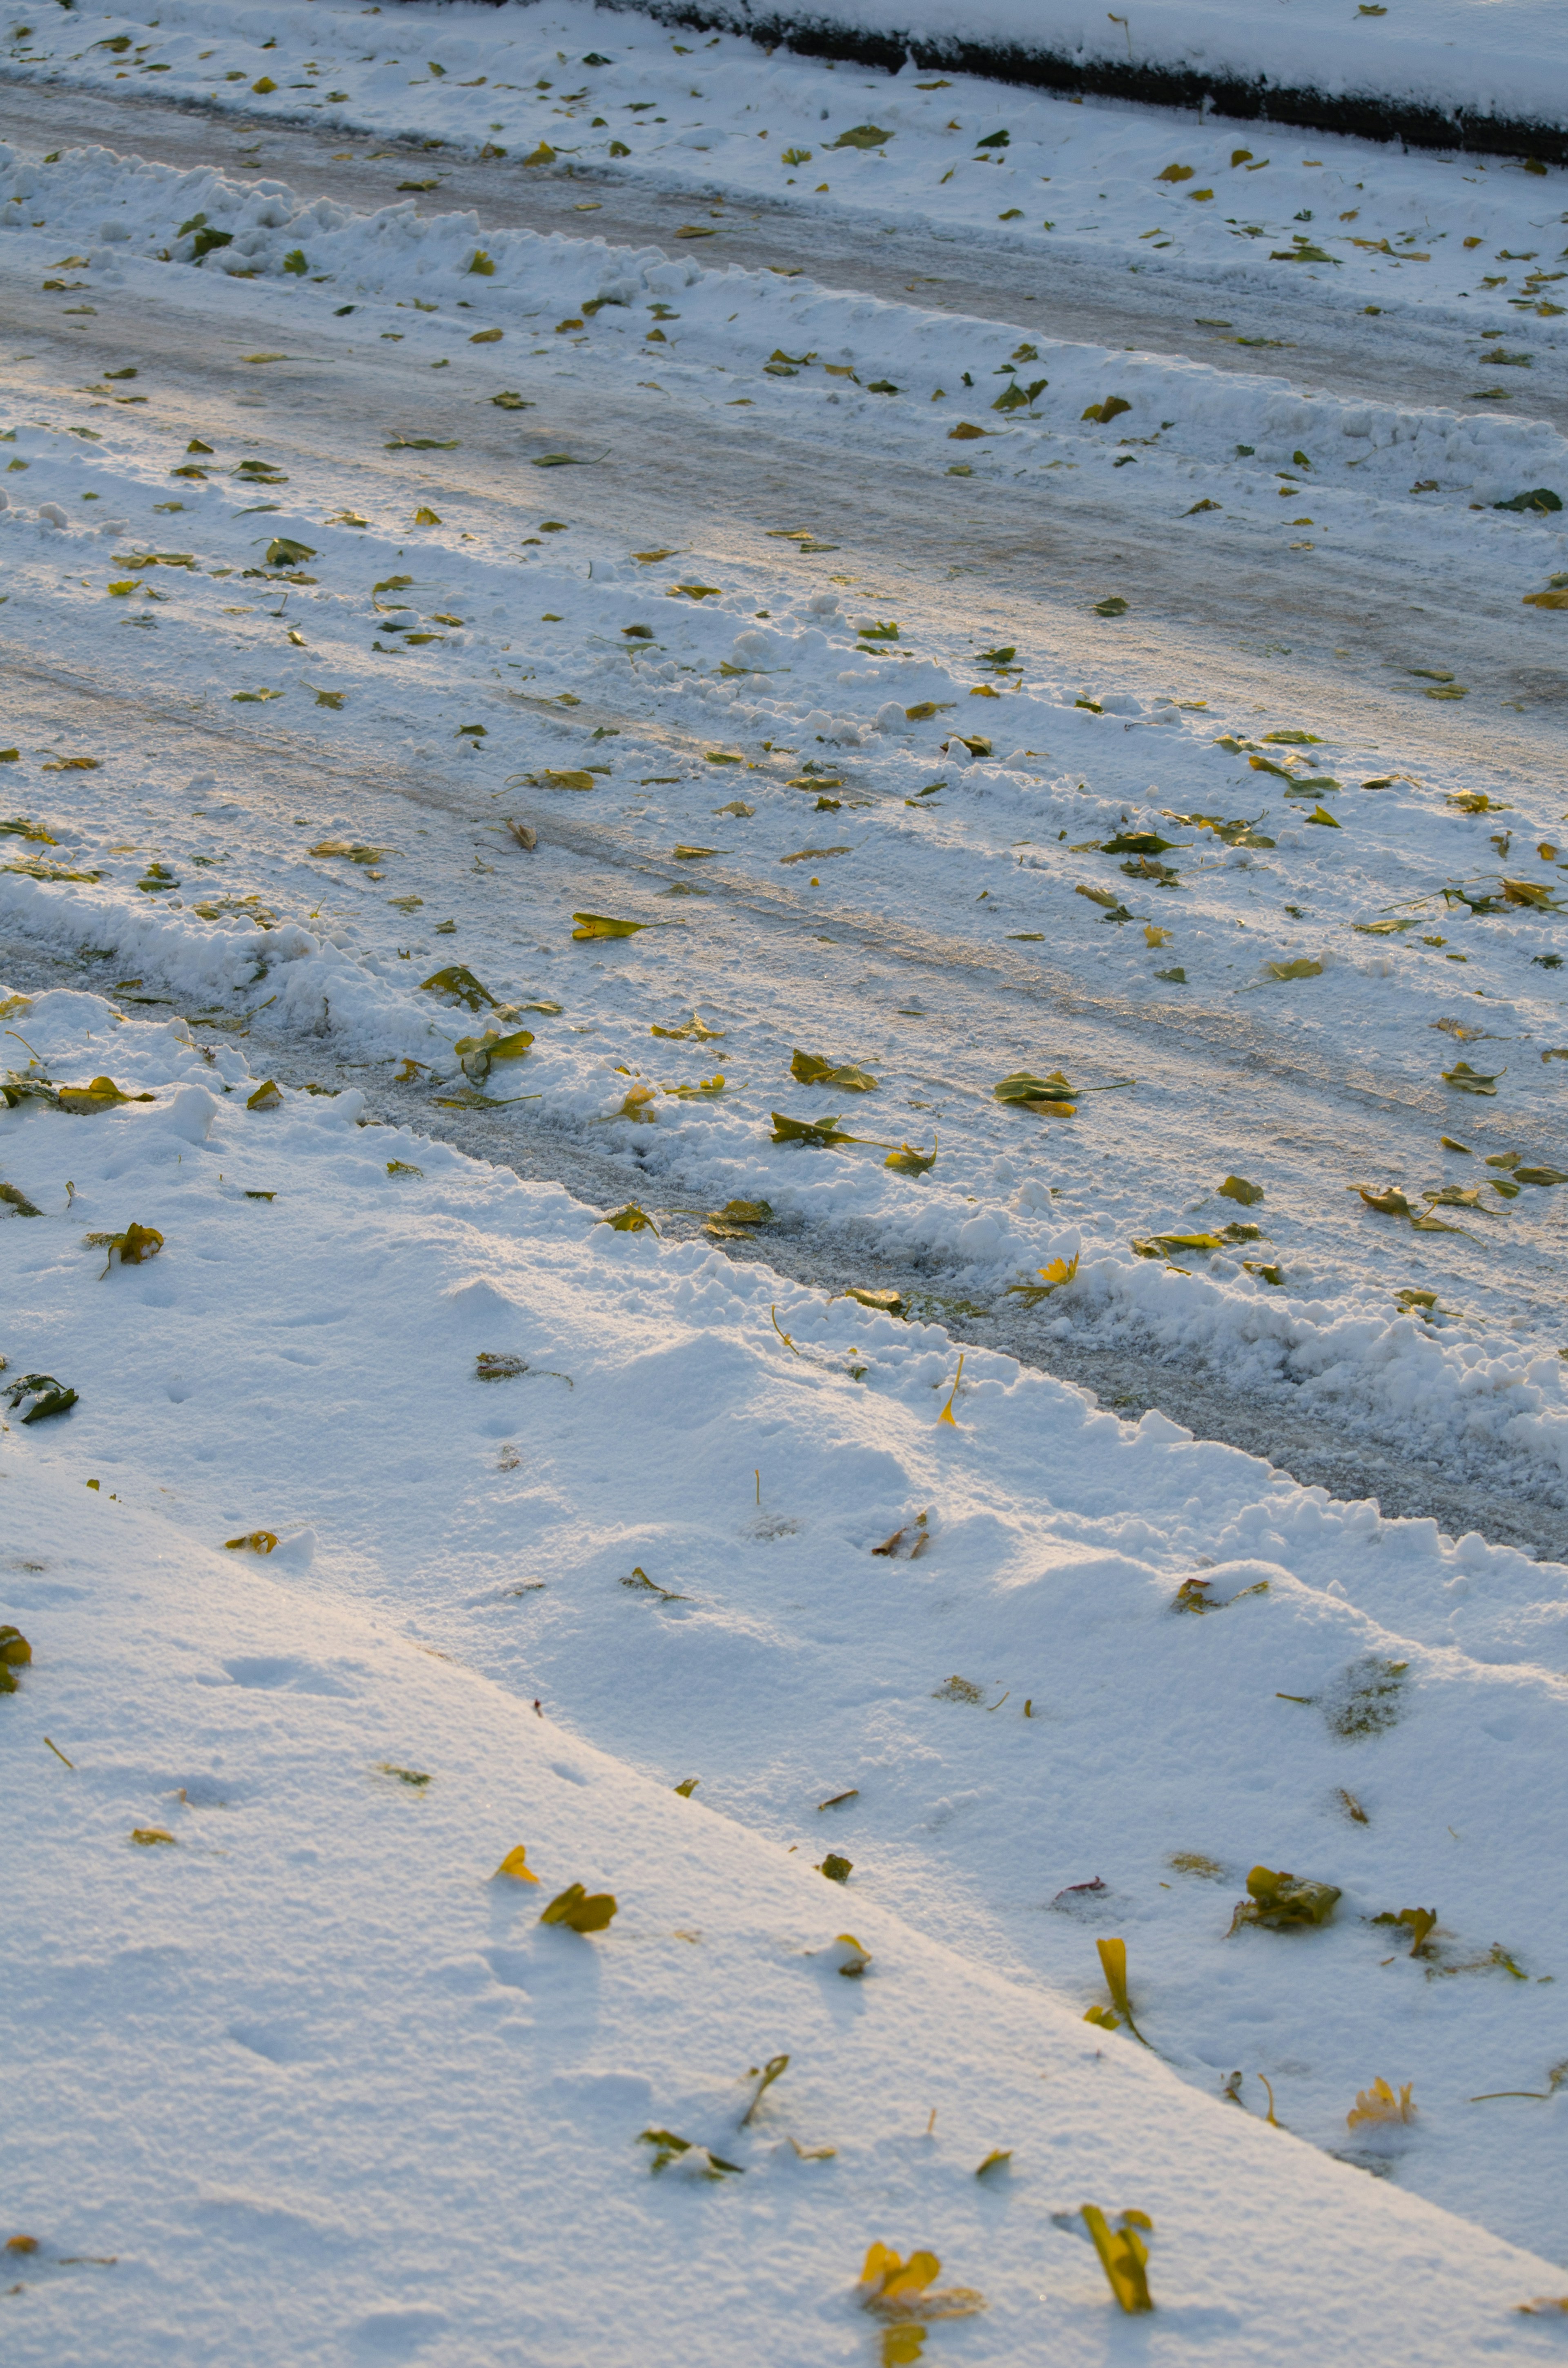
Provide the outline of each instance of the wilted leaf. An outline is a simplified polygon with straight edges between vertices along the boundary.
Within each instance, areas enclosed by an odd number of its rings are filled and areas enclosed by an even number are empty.
[[[1396,2099],[1394,2092],[1382,2078],[1379,2077],[1369,2089],[1358,2093],[1356,2105],[1346,2116],[1347,2127],[1354,2128],[1362,2124],[1408,2124],[1415,2118],[1417,2111],[1412,2100],[1413,2083],[1403,2084]]]
[[[1223,1235],[1211,1233],[1180,1233],[1171,1232],[1150,1237],[1132,1237],[1131,1246],[1138,1256],[1147,1258],[1162,1258],[1169,1260],[1179,1255],[1201,1255],[1224,1247]]]
[[[483,1083],[494,1061],[525,1057],[535,1040],[532,1032],[522,1029],[503,1034],[492,1028],[486,1030],[482,1037],[465,1037],[456,1040],[453,1047],[464,1074],[476,1086]]]
[[[1279,982],[1298,981],[1321,975],[1324,967],[1322,962],[1311,958],[1300,957],[1286,962],[1267,961],[1262,966],[1268,976]]]
[[[23,1217],[37,1217],[43,1214],[18,1188],[7,1182],[0,1182],[0,1203],[15,1211],[17,1215]]]
[[[1369,1655],[1350,1663],[1324,1701],[1325,1714],[1331,1732],[1346,1740],[1359,1740],[1388,1731],[1398,1722],[1403,1707],[1403,1692],[1409,1664]]]
[[[78,1402],[78,1393],[73,1388],[67,1388],[52,1376],[29,1372],[5,1385],[7,1405],[25,1426],[67,1412]]]
[[[631,1574],[620,1578],[619,1583],[631,1591],[651,1594],[665,1601],[686,1601],[691,1599],[677,1591],[667,1588],[652,1580],[640,1565],[634,1566]]]
[[[1252,1923],[1276,1930],[1320,1926],[1328,1921],[1342,1893],[1337,1887],[1260,1866],[1254,1866],[1246,1879],[1249,1898],[1236,1904],[1230,1933]]]
[[[1437,1922],[1437,1911],[1417,1907],[1382,1913],[1369,1919],[1375,1925],[1385,1925],[1408,1929],[1412,1935],[1410,1955],[1415,1958],[1424,1953],[1426,1941]]]
[[[817,1056],[810,1054],[797,1048],[792,1056],[790,1071],[798,1082],[814,1084],[857,1092],[866,1092],[877,1089],[878,1081],[867,1072],[853,1064],[835,1065]]]
[[[894,1288],[882,1289],[860,1286],[848,1286],[839,1296],[847,1298],[876,1312],[903,1316],[906,1312],[903,1295]]]
[[[902,1174],[914,1176],[927,1173],[934,1167],[937,1154],[937,1141],[934,1135],[933,1150],[928,1154],[904,1141],[897,1150],[890,1152],[883,1163],[884,1168]]]
[[[1006,1105],[1025,1108],[1042,1115],[1074,1116],[1077,1093],[1059,1069],[1043,1079],[1027,1072],[1012,1073],[993,1088],[994,1098]]]
[[[161,1845],[176,1846],[176,1838],[165,1829],[149,1827],[132,1829],[130,1839],[133,1844],[142,1847],[155,1847]]]
[[[1183,1580],[1170,1608],[1177,1613],[1203,1614],[1219,1611],[1247,1597],[1269,1592],[1269,1581],[1260,1581],[1242,1589],[1234,1596],[1222,1601],[1210,1600],[1208,1590],[1213,1582],[1194,1577]]]
[[[703,1230],[716,1239],[746,1238],[759,1226],[771,1222],[774,1214],[771,1205],[764,1201],[736,1200],[728,1201],[722,1210],[708,1212]]]
[[[871,124],[864,124],[846,131],[835,140],[826,144],[832,149],[854,148],[865,150],[881,145],[894,136],[892,132]]]
[[[1254,1205],[1265,1197],[1264,1188],[1251,1183],[1234,1175],[1228,1175],[1217,1190],[1219,1196],[1228,1198],[1242,1205]]]
[[[117,1256],[122,1265],[141,1264],[158,1255],[164,1246],[165,1237],[160,1231],[132,1223],[121,1234],[92,1233],[84,1237],[88,1245],[105,1247],[108,1254],[101,1280],[108,1274]]]
[[[739,2126],[743,2128],[750,2125],[767,2090],[788,2068],[790,2059],[787,2053],[770,2057],[760,2072],[759,2084],[745,2112],[742,2117]]]
[[[14,1624],[0,1624],[0,1667],[14,1668],[28,1666],[32,1659],[32,1651],[29,1642]]]
[[[859,1141],[838,1128],[836,1114],[817,1121],[794,1119],[774,1110],[771,1116],[774,1130],[772,1139],[775,1143],[798,1143],[813,1147],[835,1147],[842,1144],[852,1144]]]
[[[574,1883],[548,1904],[539,1918],[540,1923],[564,1925],[580,1933],[586,1934],[607,1929],[617,1911],[618,1903],[614,1896],[609,1894],[587,1895],[580,1883]]]
[[[1132,405],[1125,399],[1114,395],[1106,398],[1101,402],[1088,405],[1080,416],[1084,419],[1101,424],[1108,424],[1116,417],[1130,411]]]
[[[463,1005],[472,1012],[486,1007],[498,1008],[496,999],[465,965],[449,965],[421,983],[421,990],[440,993]]]
[[[577,941],[603,939],[627,938],[650,925],[586,913],[577,912],[571,916],[576,925],[572,933],[573,939]]]
[[[655,2175],[673,2162],[681,2162],[684,2171],[709,2180],[716,2180],[726,2175],[744,2175],[744,2167],[733,2164],[667,2129],[649,2128],[640,2134],[639,2142],[652,2145],[655,2150],[651,2169]]]
[[[248,1551],[259,1554],[269,1554],[277,1548],[278,1535],[270,1531],[258,1530],[224,1541],[225,1550]]]
[[[1473,1070],[1468,1063],[1460,1060],[1452,1070],[1442,1073],[1444,1080],[1451,1088],[1475,1096],[1496,1098],[1496,1077],[1504,1073],[1481,1074]]]
[[[677,1041],[694,1038],[700,1041],[722,1041],[726,1031],[713,1030],[708,1027],[694,1008],[688,1020],[677,1027],[665,1028],[653,1023],[650,1032],[655,1037],[672,1041]]]
[[[1551,1167],[1517,1167],[1513,1171],[1514,1180],[1517,1183],[1540,1188],[1546,1188],[1568,1182],[1568,1173]]]

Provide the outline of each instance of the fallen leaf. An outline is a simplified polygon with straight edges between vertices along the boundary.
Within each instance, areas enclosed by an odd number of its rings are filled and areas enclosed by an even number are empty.
[[[1242,1205],[1254,1205],[1265,1197],[1265,1189],[1234,1175],[1229,1175],[1217,1190],[1218,1196],[1228,1198]]]
[[[526,1861],[526,1845],[518,1844],[509,1850],[496,1868],[491,1880],[505,1877],[519,1882],[539,1884],[540,1878],[528,1866]]]
[[[587,1895],[580,1883],[574,1883],[547,1905],[538,1920],[543,1924],[562,1924],[583,1935],[607,1929],[617,1911],[618,1902],[611,1894]]]
[[[1283,962],[1270,961],[1265,962],[1264,969],[1267,975],[1276,981],[1287,983],[1318,976],[1323,973],[1324,966],[1322,962],[1312,958],[1301,957]]]
[[[796,1048],[791,1058],[790,1074],[800,1083],[815,1084],[855,1092],[867,1092],[877,1089],[878,1081],[867,1072],[853,1064],[836,1065]]]
[[[1079,1090],[1071,1086],[1060,1069],[1042,1078],[1027,1072],[1017,1072],[1003,1079],[993,1089],[994,1099],[1006,1105],[1028,1109],[1040,1115],[1074,1117]]]
[[[1249,1897],[1236,1905],[1230,1930],[1232,1934],[1244,1926],[1253,1924],[1277,1930],[1321,1926],[1329,1920],[1342,1892],[1335,1886],[1256,1865],[1249,1872],[1246,1882]]]
[[[575,941],[631,937],[650,925],[581,912],[572,914],[573,920],[578,925],[571,933]]]
[[[442,994],[476,1012],[485,1007],[498,1008],[496,999],[466,965],[449,965],[421,982],[421,990]]]
[[[1131,2315],[1153,2310],[1147,2281],[1148,2250],[1139,2231],[1152,2231],[1153,2226],[1145,2214],[1124,2212],[1114,2227],[1109,2225],[1100,2208],[1086,2203],[1082,2208],[1082,2216],[1116,2300],[1123,2312]],[[1187,168],[1172,169],[1171,177],[1185,177]]]
[[[597,1221],[618,1231],[628,1232],[653,1231],[657,1236],[659,1230],[654,1222],[639,1204],[630,1203]]]
[[[271,1554],[278,1545],[277,1534],[269,1531],[258,1530],[224,1541],[225,1550],[248,1551],[259,1554]]]
[[[1355,2106],[1346,2116],[1347,2126],[1353,2129],[1362,2124],[1408,2124],[1416,2117],[1417,2110],[1412,2100],[1412,2083],[1402,2086],[1397,2098],[1386,2081],[1379,2077],[1369,2089],[1358,2092]]]
[[[897,2252],[877,2241],[868,2250],[857,2290],[862,2307],[895,2329],[907,2325],[913,2330],[924,2323],[975,2316],[988,2305],[980,2291],[964,2288],[937,2289],[934,2283],[940,2273],[940,2261],[935,2254],[922,2249],[912,2252],[906,2262]],[[907,2351],[901,2355],[904,2361],[917,2359],[919,2352]]]

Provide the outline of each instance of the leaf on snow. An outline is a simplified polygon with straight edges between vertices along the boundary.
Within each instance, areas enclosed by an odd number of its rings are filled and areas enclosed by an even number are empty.
[[[1145,2214],[1136,2212],[1123,2212],[1115,2226],[1108,2223],[1103,2212],[1093,2204],[1084,2204],[1081,2214],[1117,2302],[1123,2312],[1131,2315],[1153,2310],[1147,2281],[1148,2252],[1140,2231],[1153,2232],[1153,2224]],[[1172,177],[1184,176],[1186,168],[1182,168]]]
[[[1347,2127],[1354,2128],[1364,2123],[1381,2124],[1409,2124],[1415,2118],[1418,2110],[1412,2100],[1413,2083],[1403,2084],[1397,2096],[1386,2081],[1379,2077],[1369,2089],[1358,2092],[1356,2105],[1346,2116]]]
[[[269,1531],[258,1530],[224,1541],[225,1550],[248,1551],[259,1554],[271,1554],[278,1545],[277,1534]]]
[[[526,1861],[526,1845],[518,1844],[509,1850],[496,1868],[492,1880],[506,1877],[516,1881],[537,1884],[540,1879],[528,1866]]]
[[[575,912],[571,916],[577,925],[571,933],[575,941],[631,937],[650,925],[583,912]]]
[[[819,1084],[844,1090],[867,1092],[877,1089],[878,1081],[867,1072],[853,1064],[836,1065],[797,1048],[793,1053],[790,1072],[797,1081],[805,1084]]]
[[[617,1912],[618,1903],[613,1894],[587,1895],[580,1883],[574,1883],[546,1906],[539,1919],[542,1924],[563,1925],[579,1933],[585,1934],[606,1930]]]
[[[862,2307],[893,2327],[974,2316],[987,2306],[983,2294],[968,2288],[937,2289],[934,2282],[940,2273],[940,2260],[932,2251],[914,2250],[907,2260],[879,2241],[869,2248],[857,2290]],[[911,2351],[903,2356],[912,2360],[919,2355]]]
[[[1287,1872],[1271,1870],[1260,1864],[1252,1868],[1246,1879],[1248,1898],[1236,1904],[1230,1933],[1250,1923],[1276,1930],[1321,1926],[1328,1921],[1341,1895],[1338,1886],[1297,1877]]]
[[[495,998],[465,965],[449,965],[421,983],[421,991],[439,992],[475,1012],[484,1007],[498,1008]]]

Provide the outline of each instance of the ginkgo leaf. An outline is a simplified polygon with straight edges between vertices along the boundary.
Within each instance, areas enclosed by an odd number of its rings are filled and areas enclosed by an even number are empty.
[[[573,939],[577,941],[630,937],[650,925],[581,912],[572,914],[573,920],[578,925],[572,932]]]
[[[270,567],[290,568],[297,567],[317,555],[313,547],[308,546],[290,538],[279,536],[269,541],[266,554],[266,564]]]
[[[770,1113],[774,1131],[772,1140],[776,1143],[797,1143],[812,1147],[833,1147],[859,1141],[839,1129],[836,1115],[818,1121],[797,1120],[774,1110]]]
[[[629,1203],[620,1209],[608,1213],[597,1221],[617,1231],[627,1232],[653,1231],[656,1236],[659,1230],[652,1217],[637,1203]]]
[[[1385,1911],[1370,1919],[1373,1924],[1405,1928],[1412,1933],[1411,1956],[1417,1957],[1424,1953],[1426,1941],[1437,1924],[1437,1911],[1415,1907],[1393,1912]]]
[[[556,769],[546,768],[541,778],[551,788],[580,791],[592,791],[598,786],[597,779],[594,773],[585,769]]]
[[[986,437],[994,433],[967,421],[960,421],[948,433],[949,440],[973,440]]]
[[[889,1154],[883,1164],[884,1167],[897,1173],[914,1176],[928,1173],[934,1167],[938,1153],[936,1136],[930,1154],[905,1142]]]
[[[836,1065],[797,1048],[792,1054],[790,1073],[798,1082],[822,1085],[835,1088],[856,1092],[867,1092],[877,1089],[878,1082],[871,1075],[853,1064]]]
[[[1097,1940],[1096,1944],[1105,1979],[1114,2006],[1140,2044],[1148,2044],[1137,2028],[1130,2000],[1127,1979],[1127,1953],[1125,1941],[1119,1938]]]
[[[1152,2224],[1143,2214],[1125,2213],[1113,2228],[1099,2207],[1086,2203],[1081,2207],[1081,2216],[1094,2244],[1114,2297],[1122,2311],[1130,2316],[1153,2310],[1147,2280],[1148,2250],[1139,2231],[1152,2229]],[[1169,178],[1186,177],[1188,168],[1170,168]]]
[[[1218,1196],[1228,1198],[1243,1205],[1250,1206],[1265,1198],[1265,1189],[1235,1175],[1229,1175],[1217,1189]]]
[[[1116,417],[1130,411],[1131,407],[1130,401],[1113,394],[1086,407],[1081,416],[1083,419],[1107,425]]]
[[[715,1239],[747,1238],[757,1227],[772,1221],[774,1212],[771,1205],[764,1201],[750,1201],[737,1199],[728,1201],[722,1210],[709,1212],[704,1221],[703,1230]]]
[[[55,1377],[41,1373],[27,1373],[4,1385],[6,1403],[24,1427],[67,1412],[79,1402],[77,1391],[60,1383]]]
[[[832,149],[852,148],[865,150],[881,145],[894,136],[892,132],[871,124],[863,124],[846,131],[827,145]]]
[[[1460,1060],[1452,1070],[1441,1072],[1445,1082],[1452,1088],[1475,1096],[1495,1098],[1497,1076],[1504,1073],[1483,1074],[1473,1070],[1468,1063]]]
[[[508,1851],[494,1871],[493,1880],[502,1877],[538,1885],[540,1879],[526,1863],[526,1845],[518,1844]]]
[[[1038,1271],[1041,1279],[1038,1284],[1018,1283],[1009,1286],[1006,1295],[1019,1295],[1027,1306],[1032,1307],[1075,1279],[1081,1253],[1074,1253],[1070,1259],[1060,1258],[1054,1258]]]
[[[691,1599],[678,1591],[665,1588],[652,1580],[641,1566],[636,1565],[630,1575],[621,1577],[619,1583],[631,1591],[650,1594],[664,1601],[687,1601]]]
[[[1282,962],[1269,961],[1265,962],[1264,970],[1270,978],[1284,983],[1299,981],[1322,975],[1324,968],[1323,962],[1312,958],[1300,957]]]
[[[0,1667],[10,1668],[29,1666],[32,1659],[32,1651],[29,1642],[14,1624],[0,1624]]]
[[[496,999],[468,967],[460,965],[449,965],[420,983],[421,990],[442,994],[476,1012],[484,1007],[498,1008]]]
[[[580,1883],[574,1883],[546,1906],[539,1919],[541,1924],[563,1925],[579,1933],[585,1934],[606,1930],[617,1912],[618,1903],[613,1894],[587,1895]]]
[[[655,2175],[673,2163],[678,2164],[685,2174],[712,2180],[729,2175],[744,2175],[744,2167],[733,2164],[667,2129],[649,2128],[640,2133],[639,2142],[652,2145],[655,2150],[651,2169]]]
[[[1074,1116],[1078,1090],[1071,1086],[1060,1069],[1042,1078],[1027,1072],[1017,1072],[1003,1079],[993,1088],[994,1098],[1005,1105],[1025,1108],[1042,1115]]]
[[[1236,1904],[1230,1930],[1233,1934],[1244,1925],[1255,1924],[1275,1930],[1320,1926],[1329,1921],[1342,1892],[1335,1886],[1256,1865],[1246,1875],[1248,1898]]]
[[[130,1836],[131,1842],[140,1847],[176,1846],[176,1838],[165,1829],[149,1827],[132,1829]]]
[[[651,1026],[650,1033],[655,1037],[674,1041],[694,1038],[702,1041],[722,1041],[726,1031],[708,1028],[694,1008],[688,1020],[678,1027],[665,1028],[655,1023]]]
[[[278,1548],[278,1535],[270,1531],[258,1530],[224,1541],[225,1550],[246,1551],[261,1554],[269,1554]]]
[[[744,2128],[750,2125],[767,2089],[788,2069],[790,2060],[789,2054],[781,2054],[769,2058],[760,2071],[758,2086],[745,2112],[742,2117],[739,2126]]]
[[[152,1102],[156,1099],[150,1091],[133,1095],[120,1090],[108,1076],[99,1076],[85,1087],[60,1086],[54,1097],[59,1108],[78,1115],[88,1115],[131,1102]]]
[[[980,2180],[1005,2169],[1013,2159],[1011,2149],[993,2149],[976,2169],[975,2177]]]
[[[1416,2117],[1417,2110],[1412,2100],[1413,2083],[1403,2084],[1397,2096],[1386,2081],[1379,2077],[1369,2089],[1358,2092],[1356,2105],[1346,2115],[1347,2127],[1355,2128],[1362,2124],[1408,2124]]]
[[[926,2250],[914,2250],[905,2261],[897,2252],[878,2241],[869,2248],[857,2290],[862,2307],[897,2331],[903,2326],[916,2332],[923,2323],[975,2316],[987,2306],[984,2295],[976,2290],[964,2288],[937,2289],[935,2284],[942,2265],[936,2254]],[[916,2359],[919,2351],[903,2351],[903,2361]]]
[[[88,1245],[105,1247],[108,1254],[102,1278],[108,1276],[117,1257],[122,1265],[143,1263],[157,1256],[165,1245],[163,1233],[132,1222],[122,1233],[90,1233],[85,1238]]]

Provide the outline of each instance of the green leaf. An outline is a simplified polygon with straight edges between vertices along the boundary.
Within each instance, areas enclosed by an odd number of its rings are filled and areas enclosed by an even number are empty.
[[[7,1182],[0,1182],[0,1202],[15,1211],[17,1215],[25,1218],[40,1216],[42,1212],[18,1188]]]
[[[774,1212],[771,1205],[766,1201],[733,1199],[722,1210],[709,1212],[704,1221],[703,1230],[712,1237],[720,1239],[749,1237],[758,1226],[772,1223]]]
[[[1027,1072],[1016,1072],[1002,1080],[993,1088],[994,1098],[1006,1106],[1026,1108],[1040,1115],[1074,1116],[1079,1090],[1071,1086],[1060,1069],[1042,1078]]]
[[[666,2129],[650,2128],[641,2133],[638,2142],[651,2145],[656,2149],[651,2169],[655,2175],[673,2162],[689,2155],[703,2179],[716,2180],[728,2175],[744,2175],[744,2167],[736,2165]]]
[[[878,1082],[870,1074],[853,1064],[836,1065],[797,1048],[791,1056],[790,1072],[796,1081],[806,1084],[819,1084],[839,1089],[856,1092],[868,1092],[877,1089]]]
[[[282,567],[296,567],[317,555],[313,548],[288,537],[276,537],[268,545],[265,561],[268,566]]]
[[[743,2116],[739,2126],[744,2128],[750,2124],[767,2089],[788,2069],[790,2060],[789,2054],[780,2054],[768,2059],[760,2071],[759,2083],[746,2112]]]
[[[832,150],[849,148],[866,150],[880,146],[894,136],[892,132],[871,124],[863,124],[846,131],[837,139],[826,144]]]
[[[74,1114],[88,1115],[130,1102],[153,1102],[156,1098],[150,1092],[134,1095],[122,1092],[107,1075],[93,1078],[87,1087],[76,1087],[62,1086],[54,1097],[60,1108]]]
[[[652,1217],[637,1203],[630,1203],[597,1221],[622,1232],[637,1232],[649,1229],[658,1235],[659,1230]]]
[[[1267,977],[1281,983],[1296,982],[1322,975],[1324,964],[1315,959],[1301,957],[1282,962],[1267,961],[1263,966]]]
[[[473,1012],[486,1007],[498,1008],[496,999],[466,965],[449,965],[421,983],[421,990],[441,993],[460,1003]]]
[[[571,916],[578,925],[571,933],[575,941],[630,937],[651,925],[575,911]]]
[[[7,1405],[25,1426],[67,1412],[78,1402],[78,1393],[48,1374],[28,1373],[5,1385]]]
[[[937,1152],[937,1142],[935,1134],[932,1151],[928,1154],[906,1142],[902,1143],[896,1150],[890,1152],[883,1163],[884,1167],[896,1173],[913,1176],[927,1173],[935,1167]]]
[[[1265,1189],[1234,1175],[1228,1175],[1217,1190],[1219,1196],[1228,1198],[1241,1205],[1251,1206],[1265,1198]]]
[[[611,1894],[587,1895],[580,1883],[574,1883],[548,1904],[538,1919],[541,1924],[563,1925],[579,1933],[585,1934],[606,1930],[617,1912],[618,1902]]]
[[[1132,404],[1125,399],[1113,395],[1086,407],[1081,416],[1082,419],[1101,424],[1108,424],[1116,417],[1131,410]]]
[[[1299,1878],[1287,1872],[1271,1870],[1260,1864],[1253,1868],[1246,1878],[1249,1897],[1236,1905],[1230,1933],[1249,1923],[1278,1930],[1321,1926],[1329,1920],[1342,1892],[1332,1884]]]
[[[852,1871],[852,1861],[839,1853],[829,1852],[817,1869],[829,1880],[840,1884],[846,1884]]]
[[[1496,1098],[1496,1077],[1503,1072],[1486,1075],[1474,1071],[1468,1063],[1460,1060],[1452,1070],[1441,1072],[1445,1082],[1452,1088],[1474,1096]]]
[[[1085,2203],[1081,2213],[1115,2298],[1123,2312],[1131,2315],[1152,2311],[1154,2306],[1149,2292],[1146,2273],[1148,2254],[1138,2230],[1153,2226],[1142,2214],[1123,2214],[1118,2226],[1112,2229],[1099,2207]]]

